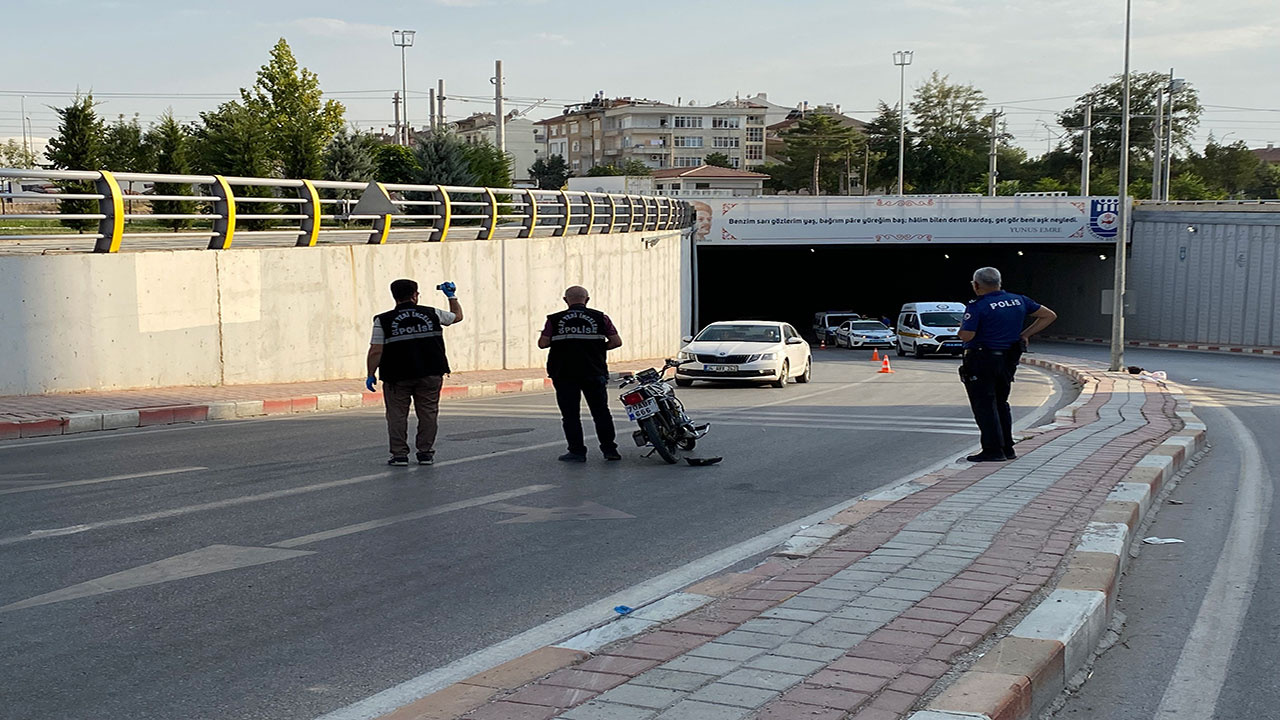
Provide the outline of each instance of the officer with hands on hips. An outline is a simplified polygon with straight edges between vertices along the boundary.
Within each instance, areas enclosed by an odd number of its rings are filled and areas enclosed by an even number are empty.
[[[981,452],[965,459],[972,462],[1006,461],[1016,458],[1013,446],[1011,409],[1008,400],[1017,366],[1029,338],[1043,330],[1057,318],[1054,311],[1024,296],[1003,291],[1001,273],[995,267],[982,267],[973,274],[972,287],[978,297],[968,303],[959,334],[965,345],[964,358],[960,371],[975,420],[981,431]],[[1034,318],[1031,326],[1026,325],[1026,317]]]
[[[449,301],[449,311],[419,305],[418,283],[408,279],[397,279],[389,286],[397,307],[374,317],[372,336],[367,358],[366,388],[372,393],[376,386],[375,371],[382,381],[391,456],[388,465],[408,466],[408,416],[411,402],[419,420],[415,439],[416,459],[421,466],[434,463],[434,444],[438,429],[439,400],[444,376],[450,373],[442,328],[463,320],[463,310],[456,296],[456,285],[448,281],[437,286]]]
[[[566,289],[563,299],[568,309],[549,315],[537,343],[539,348],[549,349],[547,370],[555,389],[568,451],[557,459],[567,462],[586,462],[587,452],[581,418],[581,401],[585,398],[593,419],[600,449],[605,459],[611,461],[621,460],[616,443],[616,432],[608,404],[608,381],[607,352],[622,345],[622,341],[613,323],[605,313],[586,306],[590,299],[586,288],[575,286]]]

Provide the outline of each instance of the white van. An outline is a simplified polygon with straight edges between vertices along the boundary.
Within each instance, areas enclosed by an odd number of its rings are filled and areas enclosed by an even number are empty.
[[[957,358],[963,351],[963,344],[958,335],[966,307],[962,302],[916,302],[903,305],[897,322],[897,355],[902,356],[910,352],[919,359],[928,354],[948,353]]]

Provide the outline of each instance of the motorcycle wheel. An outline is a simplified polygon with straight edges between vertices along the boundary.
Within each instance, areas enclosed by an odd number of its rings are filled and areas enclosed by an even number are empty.
[[[677,444],[680,450],[687,452],[694,450],[696,446],[696,439],[693,438],[681,439]]]
[[[656,450],[660,457],[669,464],[674,464],[679,461],[678,450],[675,443],[664,438],[656,418],[650,417],[638,421],[639,426],[643,430],[649,441]]]

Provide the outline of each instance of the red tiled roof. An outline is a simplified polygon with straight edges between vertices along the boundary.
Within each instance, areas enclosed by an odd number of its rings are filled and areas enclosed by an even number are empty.
[[[661,179],[678,178],[727,179],[765,179],[770,176],[764,174],[736,169],[705,165],[689,168],[667,168],[652,171],[652,177]]]
[[[1280,148],[1273,147],[1255,149],[1251,150],[1259,159],[1269,164],[1280,164]]]

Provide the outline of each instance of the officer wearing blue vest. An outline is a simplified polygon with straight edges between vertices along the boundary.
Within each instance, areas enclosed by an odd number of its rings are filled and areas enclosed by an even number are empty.
[[[622,460],[616,444],[616,433],[609,408],[607,386],[608,381],[607,352],[623,345],[618,331],[605,313],[587,306],[590,296],[584,287],[574,286],[567,289],[563,298],[568,309],[549,315],[538,341],[538,348],[549,349],[547,370],[554,386],[568,448],[558,459],[567,462],[586,462],[587,451],[581,419],[581,401],[585,399],[593,419],[600,449],[605,459],[612,461]]]
[[[982,267],[973,274],[972,287],[978,297],[968,303],[959,335],[965,344],[964,357],[960,370],[975,420],[981,431],[981,452],[965,459],[971,462],[1005,461],[1017,458],[1013,447],[1011,410],[1008,400],[1017,365],[1029,338],[1043,330],[1057,318],[1056,313],[1027,297],[1003,291],[1000,271],[993,267]],[[1025,324],[1028,317],[1033,319],[1032,325]]]
[[[391,293],[397,305],[394,309],[375,316],[370,347],[368,352],[366,388],[373,393],[377,381],[375,371],[382,381],[391,456],[388,465],[408,466],[408,418],[411,402],[418,419],[415,442],[417,462],[421,465],[431,465],[434,461],[434,443],[437,435],[439,402],[444,376],[450,373],[443,336],[443,327],[463,320],[463,310],[456,296],[456,284],[447,281],[436,287],[448,298],[449,311],[419,305],[418,283],[408,279],[399,279],[391,283]]]

